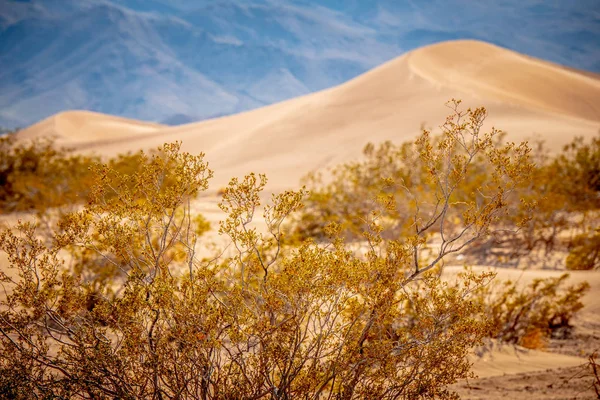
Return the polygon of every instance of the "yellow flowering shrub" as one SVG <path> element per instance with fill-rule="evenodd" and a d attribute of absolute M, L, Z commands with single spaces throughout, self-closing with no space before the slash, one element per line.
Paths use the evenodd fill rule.
<path fill-rule="evenodd" d="M 219 226 L 219 233 L 229 238 L 230 246 L 214 257 L 201 257 L 202 236 L 208 225 L 191 213 L 190 201 L 207 188 L 212 172 L 202 156 L 182 152 L 179 143 L 164 145 L 157 153 L 138 155 L 138 168 L 127 171 L 114 162 L 93 165 L 90 171 L 94 183 L 82 210 L 65 214 L 49 238 L 41 238 L 35 223 L 21 223 L 0 233 L 0 250 L 8 254 L 9 268 L 0 273 L 0 395 L 10 398 L 229 399 L 379 399 L 456 398 L 447 385 L 470 375 L 469 350 L 492 332 L 497 323 L 487 318 L 482 291 L 494 275 L 465 272 L 454 282 L 443 281 L 438 274 L 446 257 L 488 237 L 505 217 L 509 197 L 532 171 L 527 144 L 497 145 L 498 131 L 480 132 L 486 114 L 484 109 L 461 111 L 453 101 L 453 115 L 447 119 L 440 139 L 426 132 L 403 150 L 414 164 L 388 172 L 389 163 L 381 162 L 373 174 L 381 175 L 382 189 L 362 187 L 374 196 L 355 208 L 356 224 L 350 219 L 309 217 L 315 200 L 304 189 L 275 194 L 267 205 L 260 202 L 267 177 L 253 174 L 233 179 L 222 191 L 221 208 L 226 216 Z M 294 226 L 315 232 L 320 241 L 284 241 L 290 218 L 302 211 Z M 377 159 L 391 157 L 389 144 L 367 150 Z M 490 173 L 486 180 L 470 176 L 481 162 Z M 259 230 L 253 222 L 262 210 L 265 225 Z M 307 196 L 313 203 L 302 207 Z"/>

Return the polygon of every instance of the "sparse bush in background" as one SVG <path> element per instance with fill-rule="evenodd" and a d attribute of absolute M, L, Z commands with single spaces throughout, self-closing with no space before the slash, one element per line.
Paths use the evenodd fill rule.
<path fill-rule="evenodd" d="M 416 165 L 418 158 L 416 145 L 412 143 L 398 147 L 388 141 L 377 147 L 371 143 L 362 150 L 365 160 L 343 164 L 332 170 L 333 179 L 327 184 L 323 184 L 322 175 L 314 173 L 304 178 L 310 190 L 305 207 L 297 224 L 297 231 L 301 238 L 311 237 L 320 240 L 325 239 L 324 227 L 333 222 L 339 225 L 345 237 L 351 240 L 362 240 L 362 234 L 368 227 L 368 217 L 373 210 L 379 208 L 377 201 L 385 199 L 393 202 L 381 212 L 383 234 L 386 238 L 411 234 L 406 226 L 412 223 L 408 203 L 401 201 L 395 197 L 403 189 L 399 186 L 406 183 L 409 187 L 414 185 L 413 176 L 422 173 L 416 168 L 411 168 L 411 162 Z"/>
<path fill-rule="evenodd" d="M 14 135 L 10 134 L 0 137 L 0 212 L 27 211 L 33 211 L 42 214 L 49 209 L 61 206 L 84 202 L 91 182 L 91 175 L 88 168 L 99 159 L 86 156 L 71 154 L 67 150 L 56 148 L 52 139 L 35 139 L 31 141 L 16 142 Z"/>
<path fill-rule="evenodd" d="M 452 113 L 441 127 L 442 133 L 434 137 L 425 129 L 419 140 L 398 146 L 388 141 L 377 147 L 371 144 L 364 148 L 364 161 L 346 163 L 332 170 L 332 180 L 326 184 L 319 175 L 311 175 L 305 178 L 310 191 L 305 207 L 296 224 L 296 231 L 301 238 L 311 237 L 321 241 L 324 226 L 331 222 L 339 223 L 345 236 L 352 240 L 363 240 L 363 233 L 376 218 L 384 239 L 398 239 L 411 236 L 425 228 L 442 236 L 457 230 L 474 228 L 472 216 L 492 211 L 486 217 L 485 228 L 492 227 L 498 219 L 498 210 L 505 211 L 514 191 L 527 180 L 533 169 L 529 156 L 530 150 L 526 145 L 502 144 L 502 132 L 493 128 L 486 135 L 480 132 L 487 114 L 484 108 L 460 110 L 460 100 L 447 103 Z M 516 226 L 522 225 L 523 221 L 517 221 Z"/>
<path fill-rule="evenodd" d="M 600 209 L 600 132 L 588 143 L 581 137 L 575 138 L 553 162 L 552 167 L 556 174 L 557 182 L 562 186 L 564 191 L 568 193 L 572 205 L 575 210 L 595 210 Z"/>
<path fill-rule="evenodd" d="M 589 285 L 585 282 L 577 285 L 564 286 L 569 274 L 564 274 L 557 278 L 536 279 L 524 288 L 519 287 L 518 282 L 508 281 L 489 285 L 480 289 L 480 299 L 485 306 L 485 313 L 492 325 L 490 336 L 508 343 L 518 344 L 528 348 L 543 348 L 550 338 L 567 338 L 571 331 L 571 319 L 583 306 L 581 299 L 589 289 Z"/>
<path fill-rule="evenodd" d="M 471 263 L 518 265 L 523 260 L 545 266 L 555 266 L 554 262 L 564 262 L 569 251 L 568 269 L 588 269 L 598 265 L 598 238 L 593 229 L 600 224 L 600 134 L 589 142 L 577 137 L 557 155 L 551 155 L 542 143 L 528 155 L 535 164 L 528 173 L 529 179 L 511 187 L 512 196 L 504 196 L 502 200 L 510 217 L 492 223 L 492 235 L 477 240 L 464 254 Z M 429 161 L 419 158 L 419 143 L 405 143 L 399 146 L 387 141 L 378 147 L 370 144 L 365 147 L 363 161 L 346 163 L 333 169 L 327 184 L 322 175 L 312 174 L 304 178 L 311 191 L 304 210 L 296 222 L 296 232 L 300 238 L 323 239 L 323 227 L 332 221 L 340 224 L 346 238 L 357 241 L 362 240 L 362 233 L 370 222 L 372 209 L 378 209 L 378 218 L 384 238 L 390 239 L 412 235 L 417 224 L 413 218 L 416 210 L 428 212 L 437 206 L 445 188 L 435 185 L 429 170 Z M 470 161 L 467 174 L 458 182 L 452 197 L 453 204 L 464 203 L 464 197 L 476 193 L 486 198 L 486 191 L 493 187 L 492 178 L 497 171 L 492 156 L 479 151 Z M 459 116 L 455 107 L 455 123 L 459 125 L 469 121 L 463 128 L 469 130 L 480 129 L 483 119 L 481 113 L 474 121 L 472 111 Z M 452 214 L 445 213 L 445 228 L 465 225 L 459 212 Z M 496 149 L 504 148 L 502 132 L 496 131 L 488 139 Z M 431 139 L 431 143 L 443 143 L 444 134 L 456 127 L 452 121 L 442 126 L 442 136 Z M 454 153 L 450 164 L 459 166 L 466 152 L 459 146 Z M 557 252 L 561 252 L 561 257 L 551 257 Z M 421 200 L 419 205 L 414 200 L 417 196 Z M 507 144 L 504 152 L 514 145 Z M 503 156 L 498 150 L 497 157 Z"/>
<path fill-rule="evenodd" d="M 43 138 L 17 141 L 13 134 L 0 137 L 0 212 L 9 212 L 20 211 L 35 212 L 39 217 L 51 209 L 58 209 L 62 207 L 83 204 L 89 200 L 90 189 L 98 175 L 97 166 L 102 165 L 99 157 L 77 154 L 65 148 L 57 147 L 53 139 Z M 115 179 L 120 179 L 125 176 L 133 176 L 149 160 L 140 152 L 121 154 L 106 160 L 108 169 Z M 167 180 L 177 179 L 169 170 L 163 178 Z M 130 184 L 129 191 L 135 190 Z M 73 207 L 66 207 L 68 212 Z"/>
<path fill-rule="evenodd" d="M 571 241 L 570 245 L 569 254 L 566 261 L 566 268 L 572 270 L 583 270 L 600 269 L 600 229 L 596 229 L 595 233 L 586 233 L 578 235 Z"/>
<path fill-rule="evenodd" d="M 541 144 L 533 154 L 538 164 L 530 182 L 521 192 L 521 196 L 536 205 L 534 214 L 527 208 L 516 206 L 514 215 L 530 214 L 529 222 L 518 232 L 502 235 L 496 240 L 505 243 L 506 247 L 512 249 L 512 256 L 530 256 L 537 253 L 542 259 L 549 259 L 553 252 L 559 251 L 572 253 L 567 260 L 567 268 L 572 269 L 592 268 L 595 256 L 594 247 L 596 240 L 594 230 L 600 223 L 600 139 L 600 134 L 587 143 L 581 138 L 575 138 L 570 144 L 566 145 L 561 153 L 551 156 Z"/>

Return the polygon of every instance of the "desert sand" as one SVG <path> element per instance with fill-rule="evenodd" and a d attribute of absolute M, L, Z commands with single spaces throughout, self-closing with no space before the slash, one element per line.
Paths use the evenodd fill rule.
<path fill-rule="evenodd" d="M 174 127 L 169 127 L 82 111 L 65 112 L 48 118 L 18 133 L 22 138 L 55 135 L 60 143 L 80 151 L 108 156 L 130 150 L 154 148 L 168 141 L 182 140 L 184 150 L 196 153 L 204 152 L 215 173 L 211 189 L 213 193 L 231 178 L 251 172 L 266 173 L 269 178 L 269 192 L 298 187 L 300 178 L 308 172 L 358 158 L 364 145 L 369 142 L 378 143 L 388 139 L 397 142 L 409 140 L 418 134 L 421 126 L 436 129 L 450 111 L 443 104 L 451 98 L 462 99 L 465 107 L 485 106 L 489 112 L 486 129 L 494 126 L 507 132 L 507 140 L 543 139 L 550 149 L 556 150 L 576 136 L 594 136 L 600 128 L 600 77 L 595 74 L 580 72 L 478 41 L 462 40 L 437 44 L 412 51 L 340 86 L 245 113 Z M 481 388 L 473 390 L 462 384 L 460 392 L 465 398 L 489 398 L 511 379 L 522 383 L 532 379 L 545 382 L 543 390 L 552 392 L 552 377 L 562 374 L 557 368 L 577 368 L 586 362 L 583 349 L 565 354 L 500 347 L 480 358 L 474 358 L 474 370 L 483 380 L 468 383 Z M 600 338 L 600 272 L 572 273 L 571 281 L 588 280 L 593 287 L 585 299 L 586 307 L 576 321 L 577 334 Z M 529 281 L 534 278 L 559 275 L 559 271 L 523 271 L 499 269 L 499 277 Z M 221 217 L 213 196 L 197 206 L 213 222 Z M 531 398 L 531 392 L 524 383 L 523 390 L 503 394 L 504 398 Z M 590 346 L 600 342 L 591 340 L 588 353 L 596 349 Z M 591 392 L 585 391 L 582 398 L 589 398 Z"/>

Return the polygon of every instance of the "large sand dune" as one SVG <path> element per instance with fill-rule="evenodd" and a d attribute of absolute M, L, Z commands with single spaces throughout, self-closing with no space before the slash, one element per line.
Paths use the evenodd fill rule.
<path fill-rule="evenodd" d="M 488 127 L 495 126 L 508 132 L 510 140 L 519 140 L 537 135 L 545 140 L 551 148 L 558 148 L 576 135 L 588 136 L 597 132 L 600 126 L 600 79 L 593 74 L 582 73 L 532 58 L 486 43 L 474 41 L 452 41 L 425 47 L 408 53 L 337 87 L 241 114 L 175 127 L 165 127 L 92 113 L 77 112 L 61 113 L 24 130 L 22 136 L 56 135 L 62 144 L 105 155 L 158 146 L 167 141 L 182 140 L 185 150 L 205 153 L 216 173 L 212 188 L 224 185 L 230 177 L 252 172 L 267 172 L 272 190 L 296 186 L 300 177 L 312 170 L 356 158 L 366 143 L 386 140 L 403 141 L 416 136 L 421 125 L 436 128 L 450 111 L 443 104 L 451 98 L 461 98 L 466 106 L 486 106 L 490 114 Z"/>

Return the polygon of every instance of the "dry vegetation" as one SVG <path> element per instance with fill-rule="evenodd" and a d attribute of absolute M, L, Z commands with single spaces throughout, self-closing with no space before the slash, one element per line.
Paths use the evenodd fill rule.
<path fill-rule="evenodd" d="M 552 254 L 560 254 L 559 262 L 573 270 L 598 269 L 600 263 L 600 133 L 588 143 L 578 137 L 557 155 L 549 154 L 542 142 L 534 149 L 503 144 L 503 132 L 495 131 L 485 139 L 492 152 L 469 153 L 468 144 L 457 141 L 453 144 L 460 148 L 447 160 L 422 158 L 423 140 L 431 134 L 425 130 L 418 142 L 398 145 L 388 142 L 379 145 L 369 144 L 365 147 L 363 160 L 338 166 L 325 178 L 320 174 L 309 175 L 304 179 L 309 191 L 303 211 L 296 220 L 296 234 L 301 240 L 309 237 L 322 241 L 325 226 L 332 221 L 340 225 L 345 240 L 361 241 L 373 218 L 377 218 L 384 238 L 407 237 L 419 230 L 425 217 L 443 215 L 445 223 L 428 231 L 443 238 L 444 230 L 461 229 L 469 224 L 468 216 L 473 205 L 496 199 L 502 203 L 493 216 L 493 230 L 473 241 L 463 254 L 470 263 L 518 265 L 521 260 L 538 263 L 544 267 L 554 267 Z M 526 151 L 530 169 L 517 172 L 528 176 L 520 181 L 502 182 L 502 191 L 497 190 L 497 176 L 506 172 L 498 162 L 507 159 L 509 153 L 515 150 Z M 473 114 L 462 115 L 456 103 L 449 103 L 454 113 L 442 127 L 443 135 L 427 140 L 427 145 L 444 146 L 446 137 L 461 124 L 459 131 L 470 132 L 481 128 L 482 118 L 474 124 L 467 119 Z M 431 166 L 445 162 L 444 176 L 432 174 Z M 452 175 L 467 162 L 468 171 L 456 181 Z M 445 209 L 443 199 L 448 193 L 453 210 Z M 496 218 L 501 211 L 503 218 Z"/>
<path fill-rule="evenodd" d="M 565 278 L 536 281 L 524 290 L 509 282 L 499 290 L 492 288 L 493 274 L 463 273 L 452 283 L 439 278 L 445 260 L 459 253 L 478 258 L 519 257 L 543 244 L 545 252 L 558 245 L 569 248 L 568 268 L 597 268 L 598 256 L 593 250 L 599 234 L 592 229 L 599 208 L 598 163 L 600 139 L 588 144 L 577 139 L 563 154 L 536 164 L 528 144 L 503 144 L 500 131 L 482 132 L 485 108 L 462 111 L 458 102 L 450 102 L 452 112 L 436 137 L 426 130 L 413 144 L 367 146 L 364 161 L 337 167 L 329 184 L 314 176 L 309 179 L 310 193 L 303 189 L 274 195 L 268 205 L 259 204 L 266 177 L 252 174 L 232 181 L 222 192 L 221 209 L 227 214 L 218 231 L 231 239 L 232 250 L 210 260 L 197 256 L 202 236 L 209 228 L 204 218 L 191 214 L 190 201 L 207 188 L 212 172 L 202 157 L 182 152 L 178 143 L 166 145 L 152 155 L 128 155 L 101 165 L 98 160 L 53 149 L 49 143 L 17 144 L 3 138 L 0 202 L 4 211 L 28 210 L 43 214 L 49 209 L 81 202 L 80 209 L 62 213 L 57 224 L 42 233 L 34 223 L 22 223 L 0 232 L 0 249 L 9 255 L 9 271 L 0 272 L 3 292 L 0 302 L 0 395 L 9 398 L 112 398 L 269 399 L 456 398 L 448 386 L 470 375 L 469 350 L 488 336 L 530 347 L 540 347 L 548 337 L 568 334 L 570 318 L 579 310 L 586 285 L 564 287 Z M 266 227 L 260 231 L 250 223 L 262 208 Z M 515 253 L 494 253 L 508 242 Z M 569 229 L 572 219 L 579 221 L 577 230 Z"/>
<path fill-rule="evenodd" d="M 91 175 L 87 168 L 99 160 L 94 158 L 71 154 L 65 149 L 58 149 L 53 146 L 53 141 L 49 139 L 40 139 L 26 143 L 17 143 L 14 135 L 0 136 L 0 212 L 5 213 L 20 211 L 36 211 L 40 216 L 54 208 L 84 201 L 91 182 Z"/>

